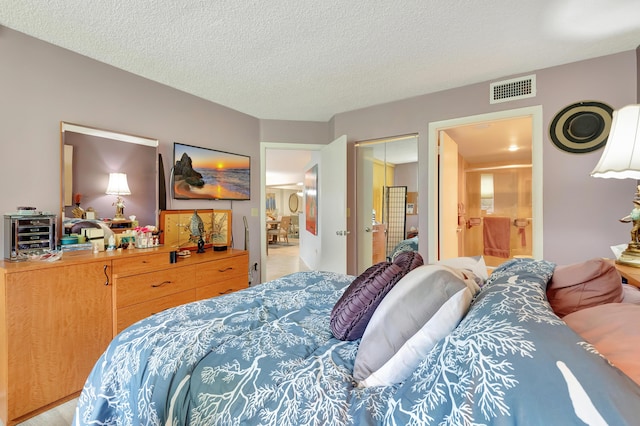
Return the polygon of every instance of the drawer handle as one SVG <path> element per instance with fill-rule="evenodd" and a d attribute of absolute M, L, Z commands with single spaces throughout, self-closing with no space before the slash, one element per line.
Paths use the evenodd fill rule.
<path fill-rule="evenodd" d="M 110 284 L 109 279 L 109 277 L 107 273 L 108 265 L 105 264 L 103 268 L 103 270 L 106 280 L 104 284 L 106 286 L 108 286 Z"/>
<path fill-rule="evenodd" d="M 219 291 L 219 295 L 222 295 L 234 292 L 234 290 L 232 289 L 227 289 L 227 290 L 220 292 Z"/>
<path fill-rule="evenodd" d="M 151 287 L 155 288 L 164 286 L 164 285 L 172 283 L 172 281 L 168 280 L 166 280 L 158 284 L 152 284 Z"/>
<path fill-rule="evenodd" d="M 141 263 L 145 264 L 150 263 L 150 262 L 146 260 L 142 260 Z"/>
<path fill-rule="evenodd" d="M 233 267 L 228 267 L 224 269 L 219 269 L 218 271 L 222 273 L 223 272 L 230 270 L 233 270 Z"/>

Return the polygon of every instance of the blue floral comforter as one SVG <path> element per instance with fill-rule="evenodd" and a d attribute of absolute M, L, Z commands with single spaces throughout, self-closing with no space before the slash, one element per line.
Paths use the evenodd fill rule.
<path fill-rule="evenodd" d="M 418 251 L 418 236 L 416 236 L 411 238 L 403 240 L 395 246 L 390 255 L 389 255 L 387 260 L 392 261 L 401 253 L 405 251 Z"/>
<path fill-rule="evenodd" d="M 433 349 L 407 381 L 395 386 L 360 389 L 353 385 L 352 370 L 359 341 L 346 342 L 335 339 L 330 333 L 329 318 L 333 305 L 354 277 L 324 272 L 301 272 L 232 294 L 177 307 L 147 318 L 120 333 L 96 364 L 79 398 L 74 425 L 366 425 L 371 424 L 406 425 L 607 424 L 614 425 L 637 424 L 640 414 L 640 388 L 576 335 L 552 312 L 545 298 L 545 288 L 555 266 L 548 262 L 523 259 L 507 262 L 494 272 L 473 303 L 471 309 L 459 326 Z"/>

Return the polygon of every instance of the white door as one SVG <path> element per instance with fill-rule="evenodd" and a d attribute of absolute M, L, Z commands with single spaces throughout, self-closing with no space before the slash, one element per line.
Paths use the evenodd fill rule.
<path fill-rule="evenodd" d="M 458 218 L 458 148 L 457 143 L 444 132 L 441 131 L 439 137 L 439 159 L 438 163 L 439 177 L 439 186 L 438 190 L 439 198 L 439 259 L 445 259 L 458 257 L 458 235 L 459 231 Z"/>
<path fill-rule="evenodd" d="M 321 270 L 342 273 L 346 273 L 347 265 L 347 137 L 344 135 L 321 149 L 321 159 L 318 174 L 318 234 L 321 243 L 318 255 L 318 269 Z"/>

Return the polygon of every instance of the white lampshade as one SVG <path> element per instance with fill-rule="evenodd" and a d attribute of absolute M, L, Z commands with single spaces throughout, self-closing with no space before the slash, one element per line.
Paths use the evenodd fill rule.
<path fill-rule="evenodd" d="M 105 194 L 116 195 L 130 195 L 131 193 L 129 187 L 128 188 L 127 175 L 124 173 L 109 173 L 109 179 L 108 186 Z"/>
<path fill-rule="evenodd" d="M 626 178 L 640 180 L 640 105 L 630 105 L 613 112 L 613 119 L 610 132 L 603 154 L 595 168 L 591 173 L 592 177 L 626 179 Z"/>

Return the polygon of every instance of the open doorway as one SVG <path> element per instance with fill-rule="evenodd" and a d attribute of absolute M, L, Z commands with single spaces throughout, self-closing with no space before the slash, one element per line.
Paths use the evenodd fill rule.
<path fill-rule="evenodd" d="M 265 152 L 265 191 L 264 206 L 266 218 L 266 227 L 265 261 L 262 268 L 265 275 L 265 280 L 269 281 L 291 273 L 308 270 L 307 265 L 300 259 L 300 219 L 303 215 L 303 183 L 305 166 L 311 162 L 313 151 L 296 149 L 268 148 Z"/>
<path fill-rule="evenodd" d="M 429 236 L 429 261 L 460 256 L 484 255 L 488 264 L 495 266 L 507 259 L 520 256 L 542 258 L 542 115 L 541 106 L 514 110 L 444 121 L 430 124 L 429 141 L 430 162 L 428 179 L 429 195 Z M 520 148 L 516 151 L 508 151 L 513 144 Z M 500 242 L 496 248 L 493 241 L 497 238 Z M 495 223 L 500 223 L 496 229 Z"/>
<path fill-rule="evenodd" d="M 312 162 L 296 161 L 296 168 L 304 172 L 305 179 L 303 203 L 305 218 L 300 217 L 299 222 L 300 257 L 309 268 L 314 270 L 319 269 L 341 273 L 346 273 L 347 265 L 347 217 L 348 211 L 346 206 L 347 196 L 347 138 L 345 134 L 332 142 L 324 145 L 313 144 L 261 143 L 260 165 L 261 173 L 261 196 L 260 219 L 262 224 L 260 233 L 261 247 L 261 282 L 266 281 L 267 244 L 266 173 L 267 149 L 281 152 L 293 150 L 308 151 L 312 153 Z M 312 174 L 313 178 L 307 183 L 307 176 Z M 285 208 L 288 204 L 289 198 L 284 204 Z M 301 223 L 305 223 L 304 229 Z"/>

